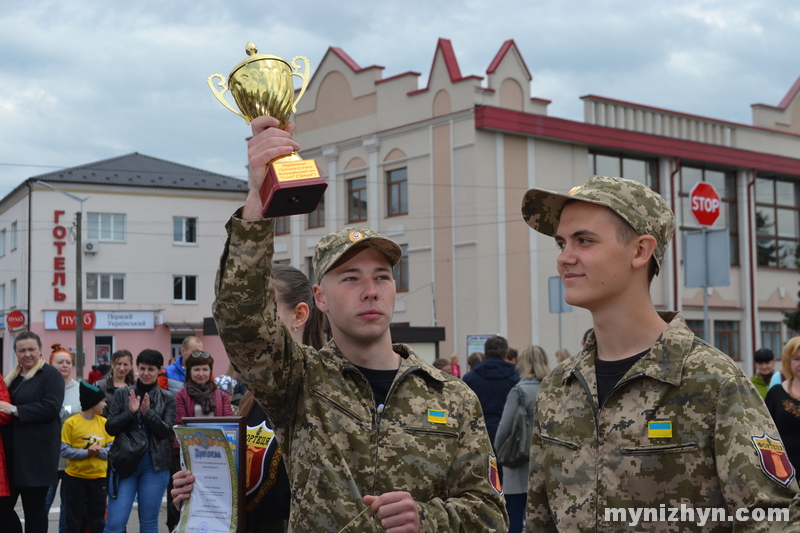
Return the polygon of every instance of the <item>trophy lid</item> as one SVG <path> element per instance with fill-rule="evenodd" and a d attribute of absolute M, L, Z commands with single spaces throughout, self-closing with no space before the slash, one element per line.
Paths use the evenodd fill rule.
<path fill-rule="evenodd" d="M 229 81 L 239 69 L 253 62 L 265 60 L 275 60 L 283 62 L 291 69 L 289 62 L 277 56 L 265 54 L 257 54 L 258 50 L 255 44 L 251 42 L 247 42 L 245 50 L 248 56 L 248 57 L 236 65 L 232 70 L 229 76 Z"/>

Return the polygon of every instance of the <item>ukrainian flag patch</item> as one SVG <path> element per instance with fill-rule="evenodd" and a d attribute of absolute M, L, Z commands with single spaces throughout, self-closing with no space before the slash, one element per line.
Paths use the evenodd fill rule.
<path fill-rule="evenodd" d="M 439 424 L 447 424 L 447 414 L 446 410 L 442 410 L 428 409 L 428 421 L 432 423 Z"/>
<path fill-rule="evenodd" d="M 648 424 L 648 438 L 672 438 L 672 426 L 671 421 L 649 421 Z"/>

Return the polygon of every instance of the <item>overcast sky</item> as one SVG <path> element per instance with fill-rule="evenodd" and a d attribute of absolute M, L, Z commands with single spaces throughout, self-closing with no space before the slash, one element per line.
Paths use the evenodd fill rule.
<path fill-rule="evenodd" d="M 463 75 L 483 75 L 505 39 L 514 39 L 533 76 L 531 95 L 552 100 L 549 115 L 582 121 L 581 95 L 592 94 L 750 125 L 752 103 L 778 104 L 800 74 L 800 3 L 796 0 L 748 1 L 679 0 L 643 2 L 639 0 L 492 0 L 386 0 L 382 2 L 314 0 L 284 2 L 245 0 L 140 0 L 133 2 L 101 2 L 94 0 L 0 2 L 0 199 L 28 177 L 134 152 L 245 179 L 245 140 L 250 128 L 217 102 L 205 82 L 212 73 L 227 74 L 244 56 L 244 43 L 254 41 L 261 52 L 283 57 L 308 56 L 313 70 L 330 46 L 340 47 L 361 66 L 381 65 L 384 78 L 411 70 L 423 73 L 418 82 L 425 87 L 438 38 L 450 38 Z"/>

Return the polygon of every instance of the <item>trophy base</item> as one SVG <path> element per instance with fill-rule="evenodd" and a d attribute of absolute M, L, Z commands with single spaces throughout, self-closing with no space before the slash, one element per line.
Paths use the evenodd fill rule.
<path fill-rule="evenodd" d="M 303 160 L 294 154 L 274 160 L 269 164 L 266 175 L 259 192 L 263 207 L 262 214 L 265 218 L 270 218 L 309 213 L 316 209 L 327 187 L 327 183 L 320 176 L 319 168 L 314 160 Z"/>

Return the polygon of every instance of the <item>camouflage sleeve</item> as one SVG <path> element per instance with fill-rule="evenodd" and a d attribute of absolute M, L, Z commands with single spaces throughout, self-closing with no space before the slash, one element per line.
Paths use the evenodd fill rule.
<path fill-rule="evenodd" d="M 530 453 L 528 489 L 528 495 L 526 507 L 526 529 L 527 533 L 540 532 L 555 532 L 556 528 L 550 511 L 545 478 L 544 466 L 540 460 L 544 455 L 541 438 L 540 415 L 539 410 L 541 402 L 537 401 L 535 408 L 534 425 Z"/>
<path fill-rule="evenodd" d="M 717 400 L 715 428 L 715 458 L 723 496 L 727 504 L 729 513 L 735 513 L 737 509 L 748 509 L 789 508 L 789 524 L 795 524 L 786 531 L 800 531 L 800 510 L 798 498 L 792 500 L 797 490 L 797 479 L 784 483 L 792 470 L 788 460 L 781 461 L 782 457 L 772 451 L 779 440 L 779 435 L 762 399 L 753 386 L 744 375 L 737 375 L 726 381 L 720 389 Z M 769 531 L 771 526 L 767 520 L 758 522 L 736 523 L 737 529 L 749 531 Z"/>
<path fill-rule="evenodd" d="M 499 491 L 495 489 L 490 480 L 492 476 L 491 470 L 494 457 L 478 398 L 469 390 L 464 395 L 464 400 L 459 437 L 460 443 L 458 451 L 452 461 L 446 487 L 447 499 L 435 498 L 426 502 L 419 502 L 421 526 L 420 531 L 425 532 L 445 531 L 452 532 L 468 532 L 479 531 L 508 532 L 509 521 L 505 506 L 505 502 Z M 496 461 L 493 468 L 497 469 Z"/>
<path fill-rule="evenodd" d="M 220 262 L 215 289 L 216 296 L 212 309 L 219 333 L 230 361 L 246 385 L 266 410 L 274 424 L 286 426 L 293 415 L 305 369 L 304 350 L 293 342 L 289 332 L 278 318 L 274 279 L 271 274 L 275 220 L 243 221 L 238 211 L 227 223 L 228 238 Z"/>

